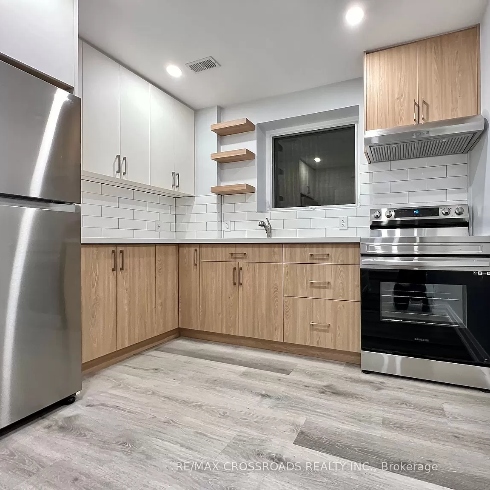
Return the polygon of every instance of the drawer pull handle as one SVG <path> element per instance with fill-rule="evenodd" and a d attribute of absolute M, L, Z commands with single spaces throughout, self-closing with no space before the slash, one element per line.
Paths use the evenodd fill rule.
<path fill-rule="evenodd" d="M 330 258 L 330 254 L 328 253 L 311 253 L 309 254 L 310 258 L 315 259 L 326 259 Z"/>
<path fill-rule="evenodd" d="M 321 287 L 330 288 L 331 286 L 331 282 L 327 281 L 317 281 L 311 280 L 310 279 L 309 284 L 314 286 Z"/>
<path fill-rule="evenodd" d="M 243 252 L 242 253 L 236 252 L 230 252 L 230 256 L 233 257 L 243 257 L 243 258 L 247 256 L 247 253 Z"/>
<path fill-rule="evenodd" d="M 329 329 L 331 326 L 331 324 L 321 323 L 314 322 L 310 322 L 310 326 L 313 327 L 324 327 L 325 329 Z"/>

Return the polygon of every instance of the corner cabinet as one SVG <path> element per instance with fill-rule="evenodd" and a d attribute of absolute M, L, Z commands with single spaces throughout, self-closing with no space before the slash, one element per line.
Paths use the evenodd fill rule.
<path fill-rule="evenodd" d="M 194 194 L 194 111 L 84 42 L 81 42 L 81 57 L 80 68 L 82 84 L 82 170 L 113 179 L 119 179 L 189 195 Z"/>
<path fill-rule="evenodd" d="M 479 26 L 471 28 L 365 54 L 365 131 L 431 122 L 460 117 L 476 115 L 480 112 L 479 85 Z"/>

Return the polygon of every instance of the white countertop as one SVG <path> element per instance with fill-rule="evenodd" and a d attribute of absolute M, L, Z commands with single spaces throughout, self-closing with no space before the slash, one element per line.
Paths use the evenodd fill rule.
<path fill-rule="evenodd" d="M 119 244 L 124 245 L 149 244 L 191 244 L 195 243 L 204 244 L 224 244 L 228 243 L 233 244 L 280 244 L 334 243 L 360 243 L 360 237 L 324 237 L 320 238 L 271 238 L 255 239 L 251 238 L 231 239 L 223 238 L 225 239 L 143 239 L 129 238 L 125 239 L 109 238 L 82 238 L 82 244 Z"/>

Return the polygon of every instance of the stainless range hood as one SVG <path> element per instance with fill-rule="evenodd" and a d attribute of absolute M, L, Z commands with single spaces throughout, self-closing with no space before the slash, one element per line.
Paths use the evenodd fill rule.
<path fill-rule="evenodd" d="M 370 163 L 426 157 L 459 154 L 464 154 L 471 150 L 475 145 L 484 131 L 487 123 L 482 115 L 459 118 L 442 121 L 400 127 L 389 129 L 366 131 L 365 136 L 365 155 Z"/>

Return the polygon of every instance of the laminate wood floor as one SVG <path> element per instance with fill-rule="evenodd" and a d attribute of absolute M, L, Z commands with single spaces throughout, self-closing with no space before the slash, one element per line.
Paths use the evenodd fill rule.
<path fill-rule="evenodd" d="M 0 438 L 0 488 L 9 490 L 124 489 L 247 489 L 296 490 L 300 489 L 433 490 L 447 488 L 458 490 L 490 490 L 490 394 L 472 390 L 362 373 L 358 367 L 302 357 L 180 338 L 86 378 L 81 395 L 75 404 L 52 411 Z"/>

